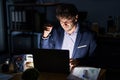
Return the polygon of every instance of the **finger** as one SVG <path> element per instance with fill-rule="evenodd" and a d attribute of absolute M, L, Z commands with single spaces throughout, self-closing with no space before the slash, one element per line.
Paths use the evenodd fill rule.
<path fill-rule="evenodd" d="M 51 31 L 52 28 L 51 27 L 47 27 L 43 30 L 50 31 Z"/>

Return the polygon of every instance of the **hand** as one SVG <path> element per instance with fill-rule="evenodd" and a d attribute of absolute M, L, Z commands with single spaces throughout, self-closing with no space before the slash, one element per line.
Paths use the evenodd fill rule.
<path fill-rule="evenodd" d="M 70 59 L 70 70 L 72 71 L 74 68 L 75 67 L 79 65 L 79 60 L 75 59 Z"/>
<path fill-rule="evenodd" d="M 50 24 L 45 24 L 44 27 L 43 37 L 45 38 L 48 37 L 48 36 L 52 30 L 53 26 Z"/>

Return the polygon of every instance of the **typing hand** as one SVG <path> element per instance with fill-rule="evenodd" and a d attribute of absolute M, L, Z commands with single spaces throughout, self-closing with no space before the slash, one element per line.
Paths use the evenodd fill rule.
<path fill-rule="evenodd" d="M 75 67 L 79 65 L 79 61 L 76 59 L 70 59 L 70 70 L 72 71 L 74 68 Z"/>
<path fill-rule="evenodd" d="M 50 24 L 45 24 L 44 27 L 43 37 L 45 38 L 49 36 L 49 35 L 52 30 L 53 26 Z"/>

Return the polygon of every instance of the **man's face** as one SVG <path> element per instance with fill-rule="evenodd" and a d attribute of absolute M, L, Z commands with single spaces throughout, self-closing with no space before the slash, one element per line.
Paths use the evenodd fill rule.
<path fill-rule="evenodd" d="M 68 18 L 60 17 L 58 18 L 63 29 L 67 32 L 68 32 L 75 28 L 76 27 L 76 23 L 77 19 L 75 18 Z"/>

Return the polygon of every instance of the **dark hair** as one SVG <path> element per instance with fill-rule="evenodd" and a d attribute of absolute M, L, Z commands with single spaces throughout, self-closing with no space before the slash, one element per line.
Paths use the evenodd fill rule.
<path fill-rule="evenodd" d="M 34 68 L 29 68 L 25 70 L 22 74 L 22 80 L 37 80 L 39 76 L 39 71 Z"/>
<path fill-rule="evenodd" d="M 76 7 L 72 4 L 59 4 L 56 8 L 56 16 L 59 17 L 63 17 L 67 18 L 76 17 L 74 16 L 78 15 L 78 11 Z"/>

